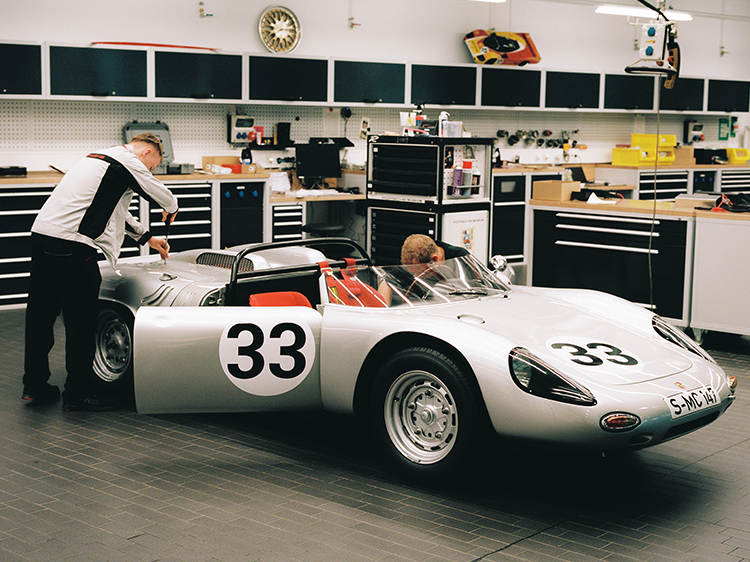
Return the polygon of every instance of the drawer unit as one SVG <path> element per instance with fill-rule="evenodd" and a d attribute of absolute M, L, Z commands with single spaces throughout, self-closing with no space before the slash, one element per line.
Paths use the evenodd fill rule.
<path fill-rule="evenodd" d="M 405 239 L 412 234 L 424 234 L 433 238 L 437 235 L 437 213 L 410 210 L 377 208 L 372 207 L 368 210 L 369 220 L 369 246 L 368 250 L 375 264 L 380 265 L 389 265 L 400 264 L 401 247 Z"/>
<path fill-rule="evenodd" d="M 0 306 L 25 304 L 28 293 L 28 288 L 31 256 L 30 230 L 39 210 L 53 190 L 53 185 L 34 186 L 17 185 L 0 187 Z"/>
<path fill-rule="evenodd" d="M 238 245 L 258 242 L 262 242 L 264 238 L 263 218 L 264 190 L 265 185 L 264 181 L 249 180 L 245 181 L 221 181 L 219 187 L 220 238 L 219 247 L 226 248 Z"/>
<path fill-rule="evenodd" d="M 170 225 L 168 241 L 172 252 L 212 247 L 211 224 L 211 185 L 207 183 L 187 184 L 166 184 L 178 200 L 179 212 L 174 222 Z M 164 237 L 166 233 L 165 225 L 162 219 L 162 210 L 158 207 L 149 209 L 149 228 L 155 236 Z"/>
<path fill-rule="evenodd" d="M 467 201 L 488 200 L 491 186 L 491 151 L 493 140 L 477 138 L 468 139 L 447 137 L 370 137 L 368 144 L 368 168 L 367 185 L 368 197 L 398 201 L 429 202 L 444 204 L 460 204 Z"/>
<path fill-rule="evenodd" d="M 439 188 L 438 175 L 440 169 L 438 158 L 440 149 L 436 146 L 413 146 L 405 144 L 380 144 L 371 146 L 370 157 L 370 172 L 368 184 L 368 195 L 372 197 L 378 194 L 416 201 L 427 200 L 437 201 Z"/>
<path fill-rule="evenodd" d="M 658 314 L 676 320 L 684 326 L 687 322 L 687 308 L 686 299 L 689 288 L 689 257 L 693 241 L 688 239 L 689 219 L 674 217 L 658 217 L 653 224 L 653 236 L 651 236 L 652 222 L 648 216 L 638 216 L 544 210 L 534 210 L 534 240 L 532 285 L 539 286 L 592 289 L 607 292 L 648 307 L 652 301 L 649 278 L 652 278 L 654 309 Z"/>
<path fill-rule="evenodd" d="M 750 169 L 721 169 L 720 192 L 750 192 Z"/>
<path fill-rule="evenodd" d="M 522 203 L 494 203 L 492 210 L 490 242 L 490 256 L 501 255 L 513 264 L 524 260 L 524 241 L 526 205 Z"/>
<path fill-rule="evenodd" d="M 304 206 L 301 204 L 272 204 L 272 241 L 301 240 L 303 236 L 302 228 L 304 223 Z"/>
<path fill-rule="evenodd" d="M 526 204 L 527 180 L 526 175 L 511 176 L 503 174 L 493 176 L 492 187 L 492 207 L 490 241 L 490 256 L 501 254 L 510 262 L 523 261 L 524 251 L 525 216 Z"/>
<path fill-rule="evenodd" d="M 689 174 L 687 170 L 673 171 L 665 171 L 659 170 L 656 175 L 656 181 L 654 181 L 654 172 L 640 172 L 638 180 L 638 199 L 654 199 L 654 192 L 656 192 L 656 199 L 667 201 L 674 200 L 679 194 L 688 194 L 688 176 Z"/>

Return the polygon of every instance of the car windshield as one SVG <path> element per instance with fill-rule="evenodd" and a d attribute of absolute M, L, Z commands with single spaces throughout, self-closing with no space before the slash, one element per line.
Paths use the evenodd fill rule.
<path fill-rule="evenodd" d="M 351 268 L 333 272 L 327 277 L 330 302 L 355 306 L 383 307 L 414 306 L 454 302 L 506 293 L 511 289 L 472 256 L 464 256 L 443 261 L 421 264 Z"/>

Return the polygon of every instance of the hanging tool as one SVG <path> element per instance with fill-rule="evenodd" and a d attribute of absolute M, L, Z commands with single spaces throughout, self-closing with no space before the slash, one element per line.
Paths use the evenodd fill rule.
<path fill-rule="evenodd" d="M 673 89 L 679 74 L 680 60 L 680 53 L 679 46 L 676 40 L 677 35 L 676 23 L 669 21 L 661 10 L 644 0 L 637 0 L 642 4 L 655 12 L 657 16 L 653 22 L 641 25 L 641 29 L 638 40 L 639 52 L 639 59 L 625 68 L 625 73 L 638 74 L 665 74 L 664 88 Z M 632 25 L 639 25 L 636 20 Z"/>

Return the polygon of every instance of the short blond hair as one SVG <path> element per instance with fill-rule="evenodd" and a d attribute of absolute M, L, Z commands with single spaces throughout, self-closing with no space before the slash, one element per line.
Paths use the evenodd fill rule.
<path fill-rule="evenodd" d="M 438 247 L 435 241 L 431 238 L 425 235 L 419 234 L 411 234 L 404 242 L 401 249 L 401 262 L 406 265 L 420 263 L 429 263 L 434 255 L 438 252 Z"/>
<path fill-rule="evenodd" d="M 143 143 L 148 144 L 152 146 L 157 150 L 160 157 L 160 161 L 163 160 L 163 151 L 162 144 L 160 140 L 155 134 L 146 132 L 148 133 L 141 133 L 136 135 L 131 139 L 130 143 Z"/>

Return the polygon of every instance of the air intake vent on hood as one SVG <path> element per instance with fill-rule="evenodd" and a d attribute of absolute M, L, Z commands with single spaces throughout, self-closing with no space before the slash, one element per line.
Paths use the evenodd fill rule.
<path fill-rule="evenodd" d="M 204 252 L 196 257 L 196 264 L 222 268 L 227 269 L 231 269 L 234 260 L 234 256 L 230 254 L 226 254 L 209 252 Z M 242 272 L 252 271 L 254 269 L 252 261 L 245 258 L 243 258 L 240 264 L 239 271 Z"/>

